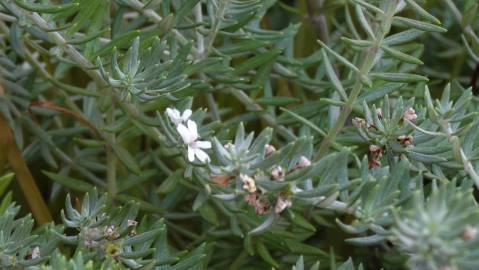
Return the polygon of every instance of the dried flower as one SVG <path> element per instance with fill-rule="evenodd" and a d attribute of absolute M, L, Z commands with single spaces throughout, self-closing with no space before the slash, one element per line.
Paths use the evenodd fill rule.
<path fill-rule="evenodd" d="M 261 200 L 258 192 L 254 192 L 245 196 L 245 200 L 249 206 L 255 207 L 254 208 L 257 215 L 263 215 L 267 213 L 269 211 L 270 207 L 270 203 L 266 201 L 263 201 Z"/>
<path fill-rule="evenodd" d="M 381 165 L 380 160 L 379 160 L 382 154 L 382 148 L 379 146 L 375 145 L 371 145 L 369 146 L 368 161 L 368 166 L 370 169 L 373 168 L 378 167 Z"/>
<path fill-rule="evenodd" d="M 214 182 L 219 185 L 226 187 L 229 183 L 234 177 L 235 176 L 223 175 L 215 175 L 211 176 L 213 182 Z"/>
<path fill-rule="evenodd" d="M 200 162 L 205 163 L 210 161 L 210 158 L 207 153 L 201 149 L 211 149 L 211 142 L 207 141 L 199 141 L 199 136 L 197 130 L 197 126 L 194 121 L 188 120 L 187 122 L 187 126 L 180 124 L 176 127 L 178 132 L 182 138 L 184 143 L 188 146 L 188 161 L 192 162 L 197 158 Z"/>
<path fill-rule="evenodd" d="M 292 206 L 292 202 L 291 200 L 286 198 L 283 196 L 279 196 L 276 203 L 275 208 L 275 213 L 279 214 L 280 213 L 287 208 L 291 207 Z"/>
<path fill-rule="evenodd" d="M 463 240 L 467 241 L 475 239 L 479 231 L 479 229 L 476 227 L 472 227 L 474 226 L 467 225 L 462 233 L 461 237 L 462 237 Z"/>
<path fill-rule="evenodd" d="M 399 143 L 407 146 L 412 144 L 413 142 L 413 137 L 410 135 L 401 135 L 399 136 L 398 136 L 397 140 Z"/>
<path fill-rule="evenodd" d="M 366 127 L 366 123 L 365 119 L 357 117 L 354 117 L 352 121 L 355 126 L 359 128 L 363 128 Z"/>
<path fill-rule="evenodd" d="M 247 190 L 248 192 L 253 193 L 257 191 L 257 190 L 254 179 L 249 176 L 244 174 L 240 174 L 240 180 L 242 181 L 243 185 L 243 189 Z"/>
<path fill-rule="evenodd" d="M 404 113 L 403 118 L 406 122 L 406 120 L 410 121 L 413 121 L 417 119 L 417 115 L 414 109 L 410 107 L 406 109 Z"/>
<path fill-rule="evenodd" d="M 285 174 L 283 168 L 281 166 L 277 166 L 272 170 L 271 174 L 274 180 L 279 181 L 284 181 L 284 178 Z"/>
<path fill-rule="evenodd" d="M 268 157 L 276 151 L 275 147 L 271 145 L 267 144 L 266 144 L 264 149 L 265 153 L 264 152 L 265 157 Z"/>
<path fill-rule="evenodd" d="M 185 122 L 189 119 L 192 114 L 192 111 L 188 109 L 186 110 L 182 113 L 180 113 L 180 111 L 174 108 L 168 108 L 167 107 L 166 112 L 171 121 L 172 122 L 176 125 L 178 125 Z"/>

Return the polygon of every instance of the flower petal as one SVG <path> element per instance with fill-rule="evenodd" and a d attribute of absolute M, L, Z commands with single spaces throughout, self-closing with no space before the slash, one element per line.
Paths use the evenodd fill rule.
<path fill-rule="evenodd" d="M 196 148 L 206 149 L 210 149 L 212 146 L 211 142 L 209 141 L 196 141 L 195 144 Z"/>
<path fill-rule="evenodd" d="M 210 160 L 210 158 L 207 153 L 202 150 L 198 148 L 197 148 L 193 150 L 195 151 L 194 152 L 199 161 L 203 163 L 211 161 Z"/>
<path fill-rule="evenodd" d="M 180 112 L 177 109 L 173 108 L 167 108 L 166 111 L 167 114 L 170 119 L 173 123 L 177 125 L 181 120 L 180 116 Z"/>
<path fill-rule="evenodd" d="M 187 125 L 189 132 L 194 139 L 192 140 L 195 141 L 199 136 L 197 130 L 197 126 L 196 122 L 192 121 L 193 120 L 188 120 L 187 123 Z"/>
<path fill-rule="evenodd" d="M 195 158 L 195 149 L 194 149 L 189 146 L 188 147 L 188 160 L 191 162 L 193 162 Z"/>
<path fill-rule="evenodd" d="M 196 139 L 190 132 L 190 130 L 184 125 L 180 123 L 179 125 L 178 123 L 177 130 L 178 132 L 182 138 L 182 139 L 185 144 L 189 144 L 195 141 Z"/>
<path fill-rule="evenodd" d="M 183 121 L 187 121 L 190 117 L 192 114 L 192 110 L 188 109 L 184 111 L 181 117 L 182 122 Z"/>

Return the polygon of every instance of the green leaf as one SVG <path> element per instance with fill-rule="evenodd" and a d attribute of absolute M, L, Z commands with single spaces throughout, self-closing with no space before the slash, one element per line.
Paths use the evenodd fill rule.
<path fill-rule="evenodd" d="M 57 4 L 46 4 L 30 3 L 26 1 L 20 0 L 14 0 L 15 3 L 19 6 L 24 9 L 32 12 L 47 13 L 59 13 L 79 6 L 79 3 Z"/>
<path fill-rule="evenodd" d="M 133 157 L 129 152 L 117 143 L 111 145 L 113 151 L 118 158 L 127 168 L 129 170 L 133 173 L 137 175 L 141 175 L 141 170 L 135 159 Z"/>
<path fill-rule="evenodd" d="M 371 73 L 370 76 L 371 78 L 385 81 L 398 82 L 410 83 L 419 82 L 428 82 L 429 80 L 428 78 L 420 75 L 403 73 Z"/>
<path fill-rule="evenodd" d="M 441 22 L 435 17 L 429 13 L 420 6 L 413 0 L 406 0 L 406 1 L 410 7 L 416 11 L 420 16 L 426 19 L 435 23 L 436 24 L 441 24 Z"/>
<path fill-rule="evenodd" d="M 183 2 L 179 10 L 177 11 L 176 16 L 176 24 L 177 24 L 179 19 L 182 19 L 190 13 L 200 1 L 201 0 L 190 0 Z M 201 3 L 200 4 L 201 6 Z"/>
<path fill-rule="evenodd" d="M 362 10 L 362 7 L 358 4 L 355 5 L 356 14 L 359 20 L 360 24 L 365 31 L 368 35 L 371 40 L 375 40 L 376 39 L 373 31 L 371 27 Z"/>
<path fill-rule="evenodd" d="M 298 242 L 294 240 L 288 239 L 284 239 L 285 242 L 290 251 L 298 254 L 309 255 L 317 256 L 325 258 L 329 258 L 329 254 L 326 252 L 322 250 L 311 245 L 306 244 Z"/>
<path fill-rule="evenodd" d="M 81 180 L 80 180 L 66 176 L 54 173 L 53 172 L 43 171 L 44 174 L 54 181 L 57 182 L 63 186 L 71 189 L 83 192 L 87 192 L 91 190 L 93 187 L 92 185 Z"/>
<path fill-rule="evenodd" d="M 274 259 L 271 255 L 267 248 L 263 243 L 262 241 L 257 241 L 256 246 L 256 247 L 258 253 L 265 262 L 269 263 L 272 267 L 277 268 L 279 267 L 279 265 Z"/>
<path fill-rule="evenodd" d="M 345 58 L 337 53 L 331 49 L 325 44 L 320 40 L 317 40 L 317 41 L 328 53 L 332 55 L 338 60 L 356 73 L 360 73 L 359 69 Z"/>
<path fill-rule="evenodd" d="M 385 45 L 390 46 L 397 45 L 411 41 L 424 34 L 424 32 L 416 29 L 410 29 L 397 33 L 385 38 L 382 44 Z"/>
<path fill-rule="evenodd" d="M 269 51 L 265 53 L 257 55 L 247 60 L 236 67 L 235 72 L 236 75 L 240 75 L 248 72 L 249 71 L 264 65 L 273 61 L 274 61 L 281 52 L 280 50 L 272 50 L 274 51 Z"/>
<path fill-rule="evenodd" d="M 167 177 L 161 184 L 157 189 L 157 192 L 160 194 L 166 194 L 174 190 L 177 185 L 178 181 L 179 183 L 179 178 L 181 178 L 183 173 L 182 170 L 176 170 L 176 171 Z"/>
<path fill-rule="evenodd" d="M 416 20 L 403 17 L 399 17 L 395 16 L 394 19 L 399 23 L 404 25 L 408 27 L 416 28 L 416 29 L 428 32 L 437 32 L 442 33 L 447 32 L 447 29 L 441 27 L 436 25 Z"/>
<path fill-rule="evenodd" d="M 335 89 L 340 95 L 344 101 L 348 100 L 348 97 L 344 88 L 337 76 L 335 71 L 328 58 L 324 49 L 321 49 L 321 51 L 323 58 L 324 63 L 328 77 L 332 83 Z"/>
<path fill-rule="evenodd" d="M 219 226 L 219 219 L 214 208 L 209 204 L 208 203 L 204 203 L 199 209 L 199 212 L 202 217 L 207 221 L 212 224 L 216 227 Z"/>
<path fill-rule="evenodd" d="M 292 104 L 300 102 L 300 99 L 291 97 L 287 97 L 277 96 L 275 97 L 264 97 L 256 99 L 256 103 L 263 105 L 283 106 Z"/>
<path fill-rule="evenodd" d="M 9 173 L 0 177 L 0 196 L 4 193 L 8 186 L 11 182 L 13 179 L 14 175 L 13 173 Z"/>
<path fill-rule="evenodd" d="M 387 46 L 384 45 L 380 47 L 386 52 L 386 53 L 392 57 L 405 62 L 418 65 L 423 65 L 424 63 L 420 60 L 414 57 L 404 53 L 398 50 L 391 48 Z"/>
<path fill-rule="evenodd" d="M 429 155 L 423 154 L 413 151 L 407 151 L 407 154 L 411 159 L 425 163 L 431 163 L 446 162 L 447 160 L 448 159 L 434 155 Z"/>

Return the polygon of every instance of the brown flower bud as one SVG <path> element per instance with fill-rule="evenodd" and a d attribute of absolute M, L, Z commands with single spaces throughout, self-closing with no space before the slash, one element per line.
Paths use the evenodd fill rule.
<path fill-rule="evenodd" d="M 380 160 L 379 160 L 382 154 L 382 148 L 379 146 L 375 145 L 371 145 L 369 146 L 368 161 L 368 166 L 370 169 L 381 166 Z"/>
<path fill-rule="evenodd" d="M 365 119 L 363 119 L 358 117 L 354 117 L 352 121 L 355 126 L 359 128 L 363 128 L 366 127 L 366 123 Z"/>
<path fill-rule="evenodd" d="M 262 201 L 258 192 L 254 192 L 245 196 L 245 200 L 248 205 L 252 206 L 255 210 L 256 214 L 260 215 L 264 215 L 265 214 L 269 211 L 270 207 L 270 203 L 266 201 Z"/>
<path fill-rule="evenodd" d="M 397 141 L 401 144 L 408 146 L 412 144 L 413 143 L 413 139 L 415 139 L 410 135 L 400 135 L 399 137 L 398 135 Z"/>

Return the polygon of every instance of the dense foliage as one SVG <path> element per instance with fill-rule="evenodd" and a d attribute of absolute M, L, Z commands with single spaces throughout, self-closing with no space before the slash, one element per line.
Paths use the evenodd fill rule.
<path fill-rule="evenodd" d="M 0 0 L 0 269 L 272 269 L 442 269 L 479 269 L 479 209 L 477 204 L 479 145 L 479 1 L 473 0 L 139 0 Z"/>

